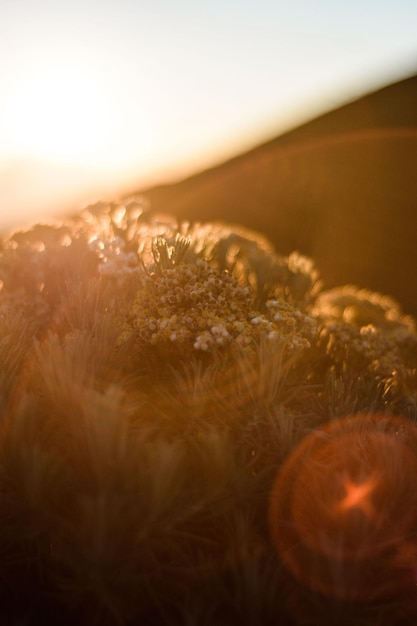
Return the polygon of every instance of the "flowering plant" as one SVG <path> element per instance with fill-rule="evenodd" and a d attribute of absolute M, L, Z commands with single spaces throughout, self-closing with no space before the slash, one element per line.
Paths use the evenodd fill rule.
<path fill-rule="evenodd" d="M 324 290 L 313 262 L 297 253 L 281 256 L 263 236 L 234 225 L 178 223 L 170 216 L 153 216 L 137 198 L 126 203 L 97 204 L 62 224 L 42 225 L 4 237 L 0 249 L 0 614 L 4 623 L 161 624 L 307 623 L 316 624 L 399 623 L 417 612 L 414 594 L 416 501 L 410 482 L 416 461 L 417 337 L 414 324 L 390 298 L 351 286 Z M 350 452 L 330 446 L 343 440 Z"/>

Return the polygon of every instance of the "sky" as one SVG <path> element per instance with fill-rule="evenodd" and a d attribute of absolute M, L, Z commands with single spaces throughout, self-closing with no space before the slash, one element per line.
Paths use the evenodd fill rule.
<path fill-rule="evenodd" d="M 235 155 L 311 118 L 366 93 L 417 72 L 417 2 L 413 0 L 352 0 L 343 3 L 332 0 L 205 0 L 0 0 L 0 228 L 12 228 L 98 200 L 109 198 L 140 187 L 179 179 Z"/>

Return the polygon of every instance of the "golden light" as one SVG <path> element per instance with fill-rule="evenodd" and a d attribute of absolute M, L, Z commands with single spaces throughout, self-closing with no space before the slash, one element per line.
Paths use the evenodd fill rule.
<path fill-rule="evenodd" d="M 88 203 L 99 197 L 122 193 L 139 179 L 145 181 L 155 163 L 154 154 L 158 147 L 155 138 L 154 112 L 144 96 L 144 88 L 133 85 L 131 90 L 125 88 L 125 76 L 122 69 L 116 74 L 110 54 L 98 56 L 95 50 L 72 52 L 64 42 L 55 54 L 44 48 L 35 50 L 30 62 L 24 55 L 18 59 L 8 78 L 8 88 L 1 93 L 0 158 L 6 165 L 6 170 L 0 168 L 0 230 L 15 225 L 17 217 L 23 225 L 33 220 L 33 216 L 43 219 Z"/>
<path fill-rule="evenodd" d="M 133 104 L 125 100 L 111 77 L 106 74 L 106 68 L 95 65 L 75 56 L 66 55 L 55 59 L 43 56 L 30 66 L 19 66 L 5 98 L 4 115 L 4 126 L 6 130 L 6 147 L 18 157 L 91 166 L 99 169 L 102 165 L 112 167 L 126 160 L 126 155 L 131 149 L 128 143 Z M 140 137 L 140 150 L 144 153 L 150 147 L 151 126 L 148 113 L 142 112 L 140 105 L 136 104 L 135 125 L 133 133 Z"/>

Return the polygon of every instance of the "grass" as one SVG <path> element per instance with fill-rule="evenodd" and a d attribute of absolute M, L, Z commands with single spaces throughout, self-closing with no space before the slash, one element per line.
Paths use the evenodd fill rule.
<path fill-rule="evenodd" d="M 62 225 L 38 225 L 2 240 L 0 258 L 0 614 L 2 623 L 33 625 L 40 623 L 106 625 L 359 624 L 409 624 L 416 619 L 417 500 L 413 483 L 417 464 L 416 396 L 417 340 L 414 324 L 390 298 L 351 286 L 323 292 L 314 262 L 298 255 L 282 256 L 258 233 L 223 224 L 177 224 L 174 219 L 157 221 L 133 199 L 128 206 L 114 204 L 91 207 Z"/>

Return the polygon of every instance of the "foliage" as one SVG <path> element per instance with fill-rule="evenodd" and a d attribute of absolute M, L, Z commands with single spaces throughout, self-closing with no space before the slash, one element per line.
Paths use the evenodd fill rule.
<path fill-rule="evenodd" d="M 416 620 L 415 581 L 417 504 L 413 476 L 417 467 L 417 337 L 413 323 L 390 298 L 351 286 L 323 291 L 314 262 L 296 253 L 282 257 L 261 234 L 225 224 L 178 224 L 173 217 L 151 215 L 136 198 L 125 204 L 96 204 L 63 224 L 41 225 L 8 236 L 0 245 L 0 614 L 2 623 L 36 624 L 40 623 L 116 625 L 155 624 L 406 624 Z"/>

